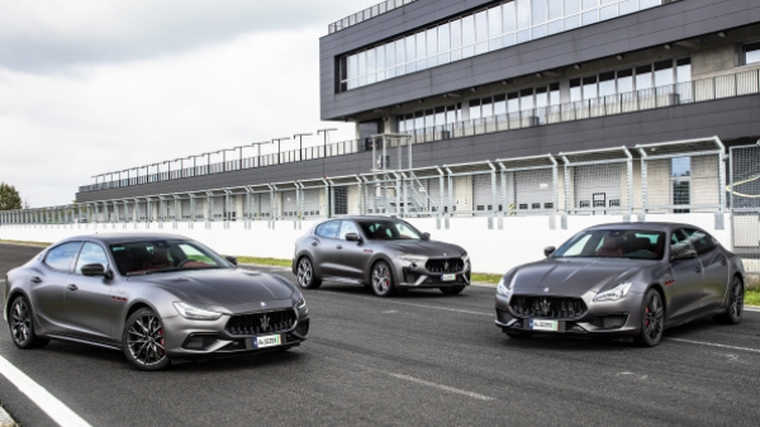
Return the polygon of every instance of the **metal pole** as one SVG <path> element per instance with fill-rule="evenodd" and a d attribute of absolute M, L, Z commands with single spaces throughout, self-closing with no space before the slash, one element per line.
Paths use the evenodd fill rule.
<path fill-rule="evenodd" d="M 288 140 L 291 138 L 289 137 L 283 137 L 279 138 L 273 138 L 272 141 L 277 143 L 278 153 L 277 164 L 281 164 L 281 141 L 284 140 Z"/>
<path fill-rule="evenodd" d="M 294 140 L 297 136 L 298 137 L 299 143 L 299 152 L 298 161 L 304 160 L 303 159 L 303 154 L 302 137 L 305 136 L 310 136 L 313 134 L 309 133 L 298 133 L 300 134 L 296 134 L 293 136 Z"/>

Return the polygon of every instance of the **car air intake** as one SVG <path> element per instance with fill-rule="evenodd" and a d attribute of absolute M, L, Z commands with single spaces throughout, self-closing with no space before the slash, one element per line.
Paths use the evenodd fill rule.
<path fill-rule="evenodd" d="M 513 296 L 510 301 L 510 307 L 514 314 L 520 317 L 529 317 L 557 319 L 578 319 L 584 316 L 587 312 L 587 308 L 583 300 L 579 298 L 539 296 Z"/>
<path fill-rule="evenodd" d="M 427 270 L 432 273 L 454 273 L 459 272 L 464 268 L 463 262 L 461 258 L 446 258 L 442 259 L 429 259 L 425 266 Z"/>
<path fill-rule="evenodd" d="M 285 309 L 283 310 L 271 311 L 232 316 L 224 329 L 231 335 L 255 335 L 273 333 L 280 333 L 289 331 L 293 329 L 297 320 L 296 312 L 292 309 Z"/>

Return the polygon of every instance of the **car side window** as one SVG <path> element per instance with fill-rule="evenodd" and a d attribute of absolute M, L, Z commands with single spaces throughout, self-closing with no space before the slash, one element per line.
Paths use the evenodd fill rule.
<path fill-rule="evenodd" d="M 676 229 L 671 235 L 670 243 L 671 247 L 671 253 L 685 250 L 691 248 L 691 245 L 688 238 L 683 229 Z"/>
<path fill-rule="evenodd" d="M 353 221 L 345 220 L 343 220 L 342 223 L 339 235 L 339 239 L 346 240 L 346 235 L 349 233 L 357 233 L 358 235 L 358 230 L 356 226 Z"/>
<path fill-rule="evenodd" d="M 710 251 L 715 248 L 716 244 L 713 238 L 705 233 L 701 231 L 694 229 L 684 229 L 685 233 L 688 235 L 688 239 L 696 250 L 698 254 L 702 254 Z"/>
<path fill-rule="evenodd" d="M 82 246 L 82 242 L 77 241 L 75 242 L 68 242 L 51 249 L 46 255 L 43 262 L 48 266 L 53 269 L 61 271 L 70 271 L 73 265 L 80 247 Z"/>
<path fill-rule="evenodd" d="M 90 242 L 85 242 L 77 259 L 75 271 L 78 275 L 82 273 L 82 266 L 95 263 L 103 265 L 107 269 L 109 264 L 105 251 L 97 244 Z"/>
<path fill-rule="evenodd" d="M 318 236 L 329 238 L 337 238 L 340 225 L 341 221 L 329 221 L 321 224 L 316 227 L 315 232 Z"/>

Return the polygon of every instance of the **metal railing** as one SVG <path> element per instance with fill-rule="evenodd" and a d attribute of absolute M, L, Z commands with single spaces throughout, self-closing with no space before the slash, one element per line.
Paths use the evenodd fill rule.
<path fill-rule="evenodd" d="M 732 74 L 630 92 L 552 106 L 523 110 L 518 112 L 458 122 L 441 126 L 428 127 L 407 132 L 411 144 L 419 144 L 545 125 L 582 120 L 708 101 L 751 94 L 760 93 L 760 69 L 753 69 Z M 358 139 L 251 157 L 241 157 L 221 162 L 210 162 L 210 152 L 180 160 L 167 161 L 116 172 L 106 173 L 99 175 L 105 181 L 78 187 L 81 193 L 205 175 L 329 157 L 345 155 L 367 150 L 367 145 Z M 192 161 L 192 166 L 186 166 Z"/>

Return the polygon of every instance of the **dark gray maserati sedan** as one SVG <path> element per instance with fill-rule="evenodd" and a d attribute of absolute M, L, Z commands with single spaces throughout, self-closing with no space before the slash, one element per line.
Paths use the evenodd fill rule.
<path fill-rule="evenodd" d="M 397 218 L 378 216 L 352 216 L 321 222 L 296 241 L 292 269 L 300 286 L 306 289 L 319 287 L 323 280 L 361 284 L 370 287 L 377 296 L 385 297 L 397 291 L 424 288 L 436 288 L 448 295 L 459 294 L 470 282 L 470 261 L 466 251 L 462 247 L 452 244 L 430 240 L 430 235 L 419 231 L 409 223 Z"/>
<path fill-rule="evenodd" d="M 221 256 L 200 243 L 181 236 L 165 234 L 97 234 L 67 238 L 50 246 L 25 264 L 8 272 L 5 280 L 3 315 L 10 328 L 13 344 L 22 349 L 45 346 L 51 339 L 74 341 L 123 351 L 128 361 L 140 370 L 157 370 L 167 367 L 173 358 L 193 358 L 253 351 L 282 350 L 298 345 L 307 338 L 309 327 L 308 309 L 299 288 L 282 277 L 237 268 L 235 258 Z"/>
<path fill-rule="evenodd" d="M 536 334 L 559 334 L 631 338 L 645 346 L 655 346 L 660 342 L 665 329 L 711 315 L 719 323 L 738 324 L 742 319 L 745 285 L 745 277 L 741 260 L 705 231 L 692 225 L 673 223 L 644 223 L 603 224 L 583 230 L 557 249 L 550 247 L 545 249 L 546 259 L 513 268 L 504 275 L 497 285 L 496 302 L 496 325 L 512 338 L 526 337 Z"/>

